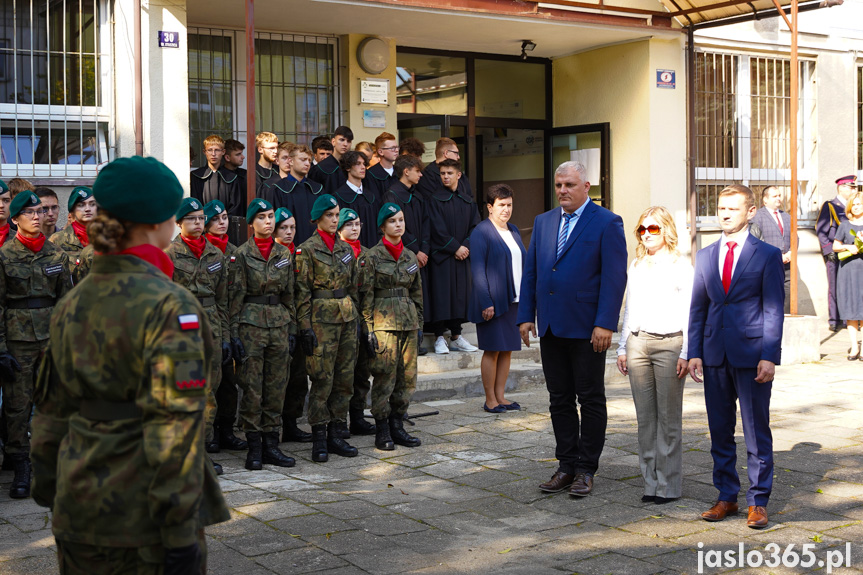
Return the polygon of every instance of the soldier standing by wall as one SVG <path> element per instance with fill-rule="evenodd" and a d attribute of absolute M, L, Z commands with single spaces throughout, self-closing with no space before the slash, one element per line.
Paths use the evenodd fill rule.
<path fill-rule="evenodd" d="M 92 190 L 82 186 L 74 188 L 70 196 L 67 207 L 71 220 L 71 224 L 50 236 L 50 241 L 57 246 L 65 250 L 71 262 L 75 262 L 82 250 L 89 245 L 87 226 L 95 218 L 97 209 Z"/>

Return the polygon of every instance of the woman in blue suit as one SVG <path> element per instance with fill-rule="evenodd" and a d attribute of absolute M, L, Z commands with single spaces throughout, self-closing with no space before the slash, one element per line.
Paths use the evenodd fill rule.
<path fill-rule="evenodd" d="M 510 402 L 504 398 L 505 385 L 508 377 L 512 351 L 521 350 L 521 339 L 516 321 L 522 272 L 526 253 L 518 228 L 508 222 L 512 214 L 513 191 L 507 184 L 497 184 L 489 188 L 486 196 L 489 218 L 476 226 L 470 237 L 471 252 L 470 259 L 473 284 L 467 319 L 477 324 L 478 345 L 484 352 L 481 363 L 481 374 L 486 397 L 484 408 L 486 412 L 495 413 L 521 409 L 517 402 Z"/>

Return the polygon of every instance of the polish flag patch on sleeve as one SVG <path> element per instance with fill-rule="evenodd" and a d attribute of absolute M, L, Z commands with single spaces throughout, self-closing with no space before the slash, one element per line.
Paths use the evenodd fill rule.
<path fill-rule="evenodd" d="M 199 329 L 199 319 L 197 314 L 186 314 L 178 316 L 179 323 L 181 330 L 186 331 L 188 330 Z"/>

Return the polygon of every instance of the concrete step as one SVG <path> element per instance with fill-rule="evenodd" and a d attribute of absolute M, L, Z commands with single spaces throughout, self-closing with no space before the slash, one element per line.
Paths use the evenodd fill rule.
<path fill-rule="evenodd" d="M 481 361 L 483 354 L 482 350 L 471 352 L 452 351 L 448 354 L 435 354 L 432 347 L 427 355 L 418 357 L 418 374 L 433 374 L 470 369 L 480 369 Z M 525 347 L 512 353 L 512 363 L 529 362 L 540 363 L 540 351 L 538 341 L 529 348 Z"/>

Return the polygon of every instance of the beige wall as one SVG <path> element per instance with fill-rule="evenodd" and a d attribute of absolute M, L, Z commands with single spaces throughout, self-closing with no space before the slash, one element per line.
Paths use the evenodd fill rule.
<path fill-rule="evenodd" d="M 383 74 L 377 75 L 368 74 L 360 67 L 356 57 L 357 47 L 366 35 L 352 34 L 340 38 L 342 50 L 341 58 L 342 72 L 342 122 L 351 128 L 354 134 L 354 142 L 367 141 L 373 142 L 380 133 L 385 131 L 398 136 L 397 125 L 396 94 L 396 44 L 394 39 L 384 38 L 390 45 L 390 64 Z M 369 78 L 389 80 L 389 104 L 385 106 L 381 105 L 361 105 L 360 86 L 360 81 Z M 363 113 L 365 109 L 372 110 L 384 110 L 386 115 L 386 128 L 363 128 Z"/>

